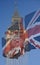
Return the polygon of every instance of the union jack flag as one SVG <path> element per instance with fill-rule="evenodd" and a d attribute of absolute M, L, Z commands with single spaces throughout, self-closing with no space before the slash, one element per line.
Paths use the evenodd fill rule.
<path fill-rule="evenodd" d="M 39 48 L 40 50 L 40 10 L 33 12 L 30 14 L 25 16 L 25 28 L 28 33 L 29 44 L 28 45 L 28 50 Z M 26 50 L 27 52 L 27 47 L 25 48 Z"/>
<path fill-rule="evenodd" d="M 25 51 L 26 52 L 27 51 L 29 52 L 30 50 L 35 49 L 37 48 L 40 49 L 40 10 L 38 11 L 33 12 L 30 14 L 26 16 L 25 16 L 25 30 L 23 32 L 22 36 L 20 36 L 18 35 L 19 26 L 17 21 L 15 22 L 15 25 L 13 25 L 8 29 L 8 31 L 6 32 L 7 36 L 5 38 L 2 38 L 3 54 L 4 54 L 4 56 L 6 56 L 6 57 L 12 57 L 13 58 L 13 55 L 15 57 L 15 55 L 17 55 L 16 57 L 20 56 L 20 55 L 23 55 Z M 16 30 L 16 32 L 12 32 L 13 30 L 15 31 Z M 10 31 L 10 30 L 12 30 Z M 25 32 L 26 31 L 26 33 Z M 27 43 L 27 42 L 29 42 Z M 22 24 L 22 23 L 21 23 Z M 21 27 L 22 28 L 22 27 Z M 24 29 L 24 28 L 23 29 Z M 17 34 L 17 35 L 16 35 Z M 20 53 L 19 52 L 20 52 Z M 19 53 L 19 54 L 18 54 Z M 11 54 L 11 55 L 10 55 Z"/>

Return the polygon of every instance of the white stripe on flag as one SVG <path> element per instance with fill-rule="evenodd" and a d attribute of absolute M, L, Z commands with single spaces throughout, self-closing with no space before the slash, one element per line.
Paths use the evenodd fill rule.
<path fill-rule="evenodd" d="M 15 34 L 13 35 L 12 35 L 10 39 L 5 45 L 3 48 L 4 51 L 5 47 L 9 46 L 7 45 L 10 44 L 11 40 L 14 38 Z"/>

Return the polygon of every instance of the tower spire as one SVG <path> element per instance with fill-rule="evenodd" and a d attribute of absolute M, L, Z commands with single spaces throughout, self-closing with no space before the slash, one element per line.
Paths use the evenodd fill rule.
<path fill-rule="evenodd" d="M 15 0 L 14 4 L 15 8 L 16 11 L 17 9 L 17 0 Z"/>
<path fill-rule="evenodd" d="M 14 5 L 14 16 L 12 17 L 19 17 L 18 7 L 17 0 L 15 0 Z"/>

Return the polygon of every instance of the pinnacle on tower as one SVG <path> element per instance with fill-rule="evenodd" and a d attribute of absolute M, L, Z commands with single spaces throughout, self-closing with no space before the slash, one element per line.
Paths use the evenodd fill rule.
<path fill-rule="evenodd" d="M 14 7 L 14 13 L 13 17 L 19 17 L 18 7 L 17 0 L 15 0 Z"/>

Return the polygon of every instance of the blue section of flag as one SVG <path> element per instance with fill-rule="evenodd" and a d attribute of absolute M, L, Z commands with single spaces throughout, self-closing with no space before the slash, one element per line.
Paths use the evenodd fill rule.
<path fill-rule="evenodd" d="M 26 30 L 27 26 L 34 15 L 36 11 L 33 12 L 25 16 L 25 28 Z"/>
<path fill-rule="evenodd" d="M 40 15 L 35 22 L 36 24 L 36 22 L 40 22 Z"/>
<path fill-rule="evenodd" d="M 34 37 L 34 39 L 40 42 L 40 36 L 36 36 L 38 37 Z"/>
<path fill-rule="evenodd" d="M 34 46 L 29 43 L 28 46 L 30 50 L 32 49 L 36 49 Z"/>
<path fill-rule="evenodd" d="M 25 51 L 29 51 L 33 49 L 36 49 L 33 45 L 29 43 L 29 44 L 25 46 Z"/>
<path fill-rule="evenodd" d="M 6 43 L 6 42 L 5 38 L 2 38 L 2 48 Z"/>

